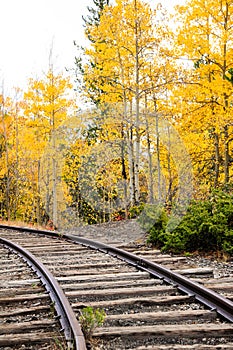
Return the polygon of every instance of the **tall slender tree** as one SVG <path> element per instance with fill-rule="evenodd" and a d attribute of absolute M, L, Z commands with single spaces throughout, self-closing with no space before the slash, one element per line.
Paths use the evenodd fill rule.
<path fill-rule="evenodd" d="M 58 227 L 58 195 L 57 191 L 58 183 L 58 167 L 57 158 L 58 152 L 57 147 L 57 140 L 58 136 L 57 131 L 64 121 L 69 117 L 70 113 L 73 115 L 76 108 L 74 100 L 70 97 L 72 86 L 69 79 L 60 74 L 55 74 L 53 69 L 51 66 L 44 79 L 41 80 L 33 79 L 30 82 L 28 90 L 24 95 L 25 105 L 25 113 L 28 117 L 28 123 L 33 129 L 35 140 L 36 140 L 37 148 L 35 146 L 35 158 L 39 161 L 41 158 L 41 154 L 49 142 L 52 143 L 51 151 L 46 160 L 44 160 L 44 166 L 42 169 L 42 164 L 40 165 L 41 175 L 40 179 L 44 184 L 46 192 L 45 197 L 46 204 L 45 205 L 49 215 L 52 219 L 54 225 Z M 49 157 L 51 158 L 51 162 L 49 162 Z"/>
<path fill-rule="evenodd" d="M 129 172 L 130 180 L 130 201 L 132 205 L 140 201 L 140 186 L 139 182 L 140 166 L 140 148 L 142 125 L 144 122 L 142 114 L 140 110 L 143 104 L 145 93 L 149 100 L 153 100 L 153 96 L 157 94 L 162 96 L 162 86 L 166 84 L 160 73 L 164 70 L 160 69 L 164 64 L 163 57 L 168 47 L 168 29 L 158 21 L 158 18 L 164 18 L 164 13 L 159 9 L 155 11 L 145 2 L 140 0 L 124 1 L 117 0 L 114 5 L 105 7 L 100 18 L 98 25 L 90 27 L 92 42 L 89 48 L 85 50 L 87 64 L 82 66 L 86 92 L 98 100 L 98 104 L 111 103 L 121 103 L 123 106 L 121 116 L 119 116 L 122 120 L 124 138 L 127 142 Z"/>
<path fill-rule="evenodd" d="M 186 58 L 190 63 L 184 67 L 187 72 L 187 76 L 183 80 L 182 88 L 178 89 L 178 93 L 182 98 L 181 104 L 183 115 L 183 121 L 181 121 L 183 128 L 189 129 L 192 135 L 193 143 L 197 146 L 196 151 L 189 142 L 190 149 L 198 165 L 197 170 L 202 168 L 205 172 L 203 175 L 215 187 L 222 183 L 228 184 L 230 177 L 230 161 L 231 157 L 229 145 L 231 141 L 233 129 L 232 110 L 232 88 L 231 75 L 233 64 L 233 51 L 232 47 L 233 33 L 233 5 L 232 1 L 224 0 L 189 0 L 185 6 L 181 6 L 177 8 L 176 18 L 182 24 L 178 30 L 177 40 L 174 48 L 177 56 Z M 196 155 L 198 150 L 199 156 Z"/>
<path fill-rule="evenodd" d="M 76 75 L 76 79 L 79 86 L 79 91 L 81 91 L 83 95 L 90 99 L 94 104 L 99 105 L 99 97 L 102 91 L 99 87 L 98 81 L 92 80 L 91 84 L 89 84 L 89 88 L 85 89 L 87 82 L 87 78 L 84 67 L 87 63 L 85 59 L 85 49 L 78 45 L 76 41 L 74 41 L 74 45 L 76 46 L 78 54 L 75 58 L 75 62 L 76 70 L 75 68 Z M 94 7 L 87 7 L 90 14 L 85 17 L 82 17 L 84 22 L 85 34 L 87 38 L 91 43 L 95 43 L 96 39 L 92 32 L 99 26 L 101 17 L 103 13 L 105 7 L 109 5 L 109 0 L 93 0 Z M 89 61 L 89 65 L 98 69 L 102 69 L 96 65 L 95 61 Z M 83 90 L 86 92 L 83 94 Z"/>

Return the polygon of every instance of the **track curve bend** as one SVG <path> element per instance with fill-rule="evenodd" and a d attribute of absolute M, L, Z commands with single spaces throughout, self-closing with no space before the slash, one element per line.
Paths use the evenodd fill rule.
<path fill-rule="evenodd" d="M 29 251 L 17 244 L 4 238 L 0 237 L 0 243 L 2 245 L 22 258 L 33 271 L 35 272 L 41 283 L 48 293 L 52 304 L 56 312 L 56 317 L 60 323 L 62 332 L 64 332 L 66 344 L 67 349 L 86 350 L 85 340 L 79 324 L 71 307 L 60 286 L 54 277 L 50 272 L 41 262 L 41 261 L 32 254 Z M 43 338 L 43 333 L 40 337 Z M 2 339 L 2 346 L 4 343 Z M 22 340 L 19 339 L 18 342 Z M 1 345 L 1 338 L 0 343 Z"/>
<path fill-rule="evenodd" d="M 233 303 L 230 298 L 226 298 L 177 273 L 145 258 L 118 248 L 98 242 L 70 235 L 61 235 L 55 232 L 47 231 L 39 231 L 32 229 L 20 228 L 20 232 L 16 229 L 9 231 L 2 228 L 0 236 L 9 239 L 22 245 L 43 262 L 59 282 L 78 319 L 82 309 L 87 306 L 104 309 L 107 315 L 103 327 L 97 327 L 93 332 L 92 341 L 87 345 L 94 349 L 122 349 L 135 349 L 139 350 L 150 349 L 196 349 L 233 349 Z M 157 259 L 163 259 L 159 252 L 153 252 Z"/>

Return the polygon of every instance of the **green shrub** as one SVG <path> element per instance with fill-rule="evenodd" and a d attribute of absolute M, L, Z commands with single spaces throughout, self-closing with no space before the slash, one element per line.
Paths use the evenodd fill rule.
<path fill-rule="evenodd" d="M 222 245 L 223 251 L 227 253 L 232 256 L 233 256 L 233 230 L 229 230 L 225 235 L 224 239 L 223 240 Z"/>
<path fill-rule="evenodd" d="M 221 191 L 214 191 L 206 201 L 193 201 L 190 205 L 186 213 L 181 222 L 177 224 L 178 218 L 172 217 L 168 219 L 161 209 L 153 226 L 148 229 L 149 234 L 148 241 L 164 251 L 170 251 L 175 253 L 201 251 L 206 252 L 222 250 L 233 256 L 233 194 Z M 155 218 L 149 210 L 150 215 L 145 215 L 145 222 L 147 218 L 150 225 L 151 223 L 151 216 Z M 146 223 L 143 224 L 146 228 Z"/>
<path fill-rule="evenodd" d="M 104 322 L 105 317 L 106 315 L 104 310 L 99 308 L 95 309 L 89 306 L 87 307 L 86 307 L 81 310 L 81 314 L 79 318 L 79 321 L 86 340 L 86 341 L 90 341 L 92 338 L 93 333 L 96 327 L 97 327 L 101 326 Z"/>
<path fill-rule="evenodd" d="M 152 243 L 159 247 L 161 247 L 164 240 L 163 237 L 167 224 L 168 220 L 168 216 L 167 215 L 164 208 L 158 205 L 150 205 L 146 204 L 143 211 L 138 219 L 141 226 L 145 231 L 150 232 L 150 234 L 148 238 L 148 243 Z"/>
<path fill-rule="evenodd" d="M 129 214 L 130 218 L 137 218 L 143 210 L 145 205 L 144 203 L 140 203 L 139 205 L 130 207 L 129 210 Z"/>

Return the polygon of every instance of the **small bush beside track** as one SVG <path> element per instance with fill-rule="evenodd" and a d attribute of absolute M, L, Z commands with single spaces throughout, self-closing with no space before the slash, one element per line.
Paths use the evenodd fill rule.
<path fill-rule="evenodd" d="M 146 224 L 151 220 L 156 218 L 156 222 L 148 231 L 148 242 L 164 251 L 169 251 L 173 253 L 178 253 L 200 251 L 200 252 L 221 251 L 233 256 L 233 193 L 229 191 L 215 190 L 204 200 L 193 200 L 190 204 L 186 213 L 179 224 L 176 226 L 176 217 L 170 218 L 165 209 L 158 206 L 149 206 L 144 211 L 144 215 L 139 220 L 142 225 L 146 230 Z M 174 229 L 171 228 L 174 223 Z"/>

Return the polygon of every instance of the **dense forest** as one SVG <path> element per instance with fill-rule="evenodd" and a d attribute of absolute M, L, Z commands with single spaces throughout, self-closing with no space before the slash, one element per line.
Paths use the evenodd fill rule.
<path fill-rule="evenodd" d="M 54 226 L 64 228 L 113 220 L 121 220 L 135 217 L 142 213 L 141 220 L 148 230 L 152 229 L 152 240 L 161 245 L 162 236 L 177 232 L 166 238 L 166 244 L 187 249 L 179 235 L 187 229 L 182 219 L 185 214 L 199 217 L 206 209 L 205 218 L 211 213 L 211 218 L 203 232 L 214 226 L 212 221 L 215 211 L 224 208 L 224 225 L 214 234 L 216 246 L 231 252 L 233 231 L 232 189 L 233 163 L 233 0 L 189 0 L 182 6 L 177 6 L 174 13 L 168 14 L 161 4 L 138 0 L 93 0 L 93 6 L 88 9 L 89 16 L 83 18 L 86 46 L 80 47 L 78 41 L 73 42 L 78 52 L 74 60 L 74 69 L 58 74 L 51 63 L 45 76 L 30 79 L 26 91 L 16 89 L 14 95 L 6 96 L 3 87 L 0 96 L 0 214 L 1 220 L 17 220 L 45 225 L 49 222 Z M 86 107 L 77 104 L 76 93 Z M 226 237 L 218 239 L 223 232 Z M 155 229 L 154 222 L 161 226 Z"/>

